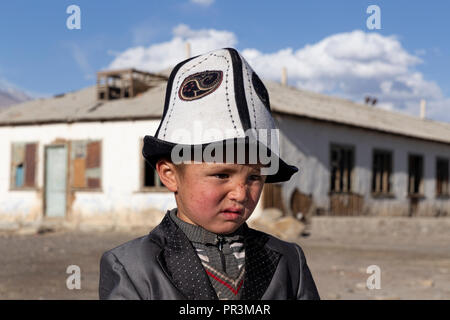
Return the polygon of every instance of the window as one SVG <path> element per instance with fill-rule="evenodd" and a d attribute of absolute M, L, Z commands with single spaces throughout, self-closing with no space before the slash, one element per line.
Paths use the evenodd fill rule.
<path fill-rule="evenodd" d="M 354 148 L 351 146 L 347 146 L 331 145 L 330 152 L 331 159 L 330 160 L 331 166 L 330 170 L 331 174 L 330 191 L 333 192 L 351 192 L 352 188 L 351 184 L 353 168 L 354 164 Z"/>
<path fill-rule="evenodd" d="M 13 143 L 11 150 L 11 189 L 19 189 L 36 188 L 36 170 L 37 148 L 37 143 Z"/>
<path fill-rule="evenodd" d="M 436 165 L 436 192 L 437 196 L 446 196 L 450 195 L 449 188 L 449 159 L 437 158 Z"/>
<path fill-rule="evenodd" d="M 84 141 L 71 141 L 71 187 L 77 189 L 101 189 L 101 141 L 94 141 L 86 140 Z"/>
<path fill-rule="evenodd" d="M 372 177 L 372 192 L 379 194 L 389 194 L 391 190 L 391 184 L 392 162 L 392 154 L 390 151 L 380 150 L 374 150 L 373 156 Z"/>
<path fill-rule="evenodd" d="M 140 187 L 142 191 L 169 191 L 161 181 L 157 172 L 144 158 L 141 153 L 140 159 L 141 165 L 141 178 Z M 140 150 L 142 150 L 143 144 L 143 138 L 140 138 Z"/>
<path fill-rule="evenodd" d="M 422 190 L 423 168 L 423 157 L 419 155 L 409 155 L 408 168 L 408 195 L 417 195 L 422 194 Z"/>
<path fill-rule="evenodd" d="M 165 188 L 164 184 L 161 181 L 156 171 L 147 161 L 143 160 L 144 164 L 143 165 L 143 188 L 155 188 L 153 187 L 160 188 Z"/>

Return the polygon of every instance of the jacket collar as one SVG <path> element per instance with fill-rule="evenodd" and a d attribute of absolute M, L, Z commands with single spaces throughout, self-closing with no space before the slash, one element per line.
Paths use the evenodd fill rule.
<path fill-rule="evenodd" d="M 191 243 L 184 233 L 170 217 L 170 211 L 168 211 L 159 226 L 164 240 L 165 245 L 159 258 L 160 265 L 166 272 L 172 282 L 185 297 L 190 300 L 216 300 L 218 299 L 214 289 Z M 265 245 L 269 238 L 266 234 L 249 228 L 245 222 L 243 228 L 245 252 L 245 268 L 246 268 L 242 290 L 241 300 L 257 300 L 261 298 L 267 289 L 272 279 L 278 264 L 281 254 L 269 248 Z"/>

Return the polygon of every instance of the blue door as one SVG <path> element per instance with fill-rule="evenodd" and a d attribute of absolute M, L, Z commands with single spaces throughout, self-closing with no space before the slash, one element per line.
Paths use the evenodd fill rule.
<path fill-rule="evenodd" d="M 66 213 L 66 204 L 67 172 L 67 146 L 48 146 L 45 150 L 46 155 L 45 172 L 45 215 L 48 217 L 64 217 Z"/>

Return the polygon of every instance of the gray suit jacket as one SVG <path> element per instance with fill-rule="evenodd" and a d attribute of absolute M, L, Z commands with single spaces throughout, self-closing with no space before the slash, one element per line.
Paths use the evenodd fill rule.
<path fill-rule="evenodd" d="M 199 259 L 188 239 L 167 213 L 161 223 L 146 236 L 130 241 L 104 253 L 101 258 L 100 267 L 99 295 L 100 299 L 131 299 L 162 300 L 185 299 L 200 300 L 217 299 L 217 296 Z M 312 299 L 320 299 L 319 295 L 302 250 L 297 244 L 286 242 L 267 234 L 250 228 L 245 224 L 245 235 L 244 242 L 246 254 L 245 261 L 246 272 L 243 281 L 241 299 L 247 300 Z"/>

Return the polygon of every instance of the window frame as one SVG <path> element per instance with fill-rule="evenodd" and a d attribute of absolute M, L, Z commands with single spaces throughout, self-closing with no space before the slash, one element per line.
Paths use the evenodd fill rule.
<path fill-rule="evenodd" d="M 372 163 L 370 185 L 371 194 L 373 198 L 384 198 L 386 197 L 391 198 L 395 197 L 392 189 L 393 187 L 393 183 L 394 161 L 394 153 L 391 149 L 375 148 L 372 151 Z M 389 162 L 388 166 L 389 166 L 387 181 L 387 186 L 388 190 L 383 190 L 383 182 L 380 187 L 381 191 L 374 190 L 375 168 L 375 156 L 378 154 L 385 154 L 389 156 Z"/>
<path fill-rule="evenodd" d="M 39 141 L 15 141 L 10 143 L 10 168 L 9 191 L 35 191 L 39 189 L 38 185 L 38 181 L 39 147 Z M 34 177 L 33 186 L 28 186 L 25 184 L 26 174 L 26 168 L 25 166 L 26 160 L 24 157 L 24 185 L 18 188 L 15 183 L 15 167 L 13 163 L 14 146 L 22 144 L 26 147 L 26 145 L 33 144 L 35 145 L 35 149 L 34 172 Z M 26 157 L 26 155 L 23 156 Z"/>
<path fill-rule="evenodd" d="M 408 153 L 407 160 L 407 196 L 410 198 L 424 198 L 424 178 L 425 162 L 425 158 L 423 154 L 415 153 Z M 410 183 L 410 175 L 411 167 L 410 169 L 411 160 L 410 162 L 411 157 L 416 157 L 420 158 L 422 162 L 421 165 L 420 180 L 419 184 L 418 191 L 417 193 L 412 193 L 410 192 L 411 188 Z"/>
<path fill-rule="evenodd" d="M 139 157 L 139 172 L 140 170 L 139 177 L 139 192 L 170 192 L 170 191 L 161 181 L 157 172 L 152 168 L 154 170 L 155 174 L 154 179 L 158 180 L 159 181 L 161 185 L 159 186 L 145 186 L 145 173 L 146 161 L 142 154 L 142 152 L 139 152 L 140 156 Z M 141 151 L 143 147 L 143 138 L 141 138 L 140 141 L 139 146 Z"/>
<path fill-rule="evenodd" d="M 70 177 L 69 182 L 69 190 L 76 192 L 103 192 L 103 139 L 76 139 L 74 140 L 70 140 L 68 144 L 69 144 L 68 150 L 69 154 L 69 165 L 70 163 L 69 173 Z M 74 142 L 87 142 L 87 144 L 91 142 L 100 142 L 99 159 L 99 169 L 100 173 L 99 177 L 100 181 L 100 185 L 98 188 L 82 187 L 74 187 L 73 185 L 74 179 L 74 172 L 73 168 L 74 162 L 72 158 L 72 150 Z M 86 160 L 87 158 L 87 150 L 86 152 Z"/>
<path fill-rule="evenodd" d="M 351 144 L 333 143 L 335 142 L 329 144 L 329 172 L 330 176 L 329 183 L 330 181 L 329 190 L 329 194 L 354 194 L 354 187 L 355 183 L 354 182 L 356 162 L 356 146 Z M 333 167 L 332 166 L 333 162 L 332 157 L 332 152 L 334 148 L 343 149 L 347 151 L 351 151 L 352 158 L 351 159 L 351 167 L 349 175 L 348 181 L 350 185 L 345 191 L 340 190 L 338 191 L 332 189 L 332 179 L 333 175 L 332 171 Z"/>
<path fill-rule="evenodd" d="M 450 198 L 450 159 L 445 157 L 438 156 L 437 155 L 435 165 L 436 163 L 435 170 L 435 180 L 436 178 L 435 190 L 436 198 Z M 440 161 L 442 161 L 446 162 L 447 167 L 446 188 L 446 192 L 438 192 L 439 181 L 438 170 L 438 165 Z"/>

